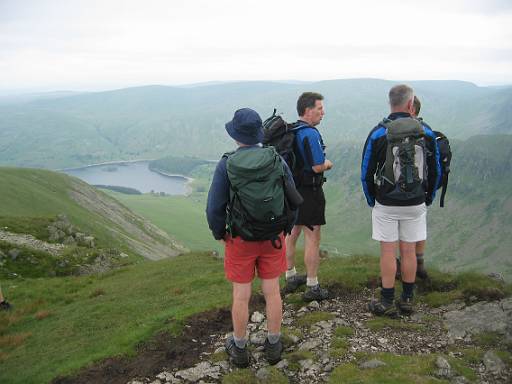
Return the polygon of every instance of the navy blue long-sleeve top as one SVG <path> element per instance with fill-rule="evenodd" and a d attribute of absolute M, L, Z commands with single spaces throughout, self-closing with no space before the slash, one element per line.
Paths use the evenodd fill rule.
<path fill-rule="evenodd" d="M 227 158 L 223 157 L 218 163 L 215 171 L 208 195 L 206 211 L 207 219 L 210 228 L 215 239 L 218 240 L 224 239 L 226 232 L 226 221 L 227 215 L 226 210 L 230 195 L 230 187 L 227 170 Z M 289 185 L 295 186 L 292 174 L 288 166 L 284 160 L 282 160 Z M 257 150 L 263 147 L 259 145 L 249 146 L 239 147 L 236 151 L 251 150 Z"/>
<path fill-rule="evenodd" d="M 434 199 L 441 179 L 441 171 L 439 150 L 435 135 L 430 127 L 423 122 L 421 122 L 425 132 L 426 146 L 428 150 L 433 155 L 427 157 L 427 164 L 428 170 L 427 175 L 428 181 L 426 195 L 416 199 L 407 201 L 398 201 L 387 198 L 381 190 L 376 188 L 374 180 L 374 176 L 378 168 L 384 164 L 386 158 L 387 142 L 386 136 L 387 130 L 382 124 L 377 125 L 369 134 L 366 140 L 362 154 L 361 171 L 361 180 L 364 194 L 369 206 L 373 208 L 376 199 L 382 205 L 398 206 L 405 205 L 416 205 L 426 202 L 429 206 Z M 410 113 L 396 112 L 388 116 L 389 120 L 411 117 Z"/>

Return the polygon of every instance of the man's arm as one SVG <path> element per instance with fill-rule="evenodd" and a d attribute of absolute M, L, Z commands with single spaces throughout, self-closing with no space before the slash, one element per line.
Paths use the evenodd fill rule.
<path fill-rule="evenodd" d="M 217 165 L 208 195 L 206 211 L 207 219 L 208 223 L 213 235 L 216 240 L 221 240 L 225 238 L 226 230 L 226 209 L 229 199 L 229 180 L 227 175 L 226 158 L 222 158 Z"/>
<path fill-rule="evenodd" d="M 322 146 L 320 142 L 320 136 L 317 130 L 311 130 L 308 134 L 303 141 L 304 153 L 309 163 L 312 167 L 312 170 L 316 173 L 321 173 L 331 169 L 333 165 L 331 161 L 326 159 L 323 150 Z"/>
<path fill-rule="evenodd" d="M 385 128 L 377 126 L 371 131 L 367 138 L 363 149 L 361 167 L 361 179 L 363 191 L 369 206 L 372 207 L 375 205 L 375 188 L 374 177 L 377 167 L 376 151 L 375 144 L 377 139 L 385 135 Z"/>

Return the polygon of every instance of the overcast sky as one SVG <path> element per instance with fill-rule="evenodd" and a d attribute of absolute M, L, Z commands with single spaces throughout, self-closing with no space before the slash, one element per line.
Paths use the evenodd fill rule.
<path fill-rule="evenodd" d="M 318 80 L 342 78 L 369 77 L 397 80 L 428 79 L 452 79 L 472 81 L 480 85 L 512 84 L 512 0 L 460 0 L 401 1 L 353 0 L 349 1 L 297 0 L 290 1 L 240 0 L 0 0 L 0 90 L 34 91 L 49 90 L 97 90 L 149 84 L 178 84 L 233 80 Z"/>

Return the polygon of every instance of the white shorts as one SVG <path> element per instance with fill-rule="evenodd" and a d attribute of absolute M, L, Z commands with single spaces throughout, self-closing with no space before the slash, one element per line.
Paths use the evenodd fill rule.
<path fill-rule="evenodd" d="M 427 230 L 426 215 L 427 209 L 425 203 L 414 206 L 384 206 L 375 201 L 375 205 L 372 211 L 372 238 L 377 241 L 394 242 L 399 240 L 407 242 L 414 242 L 426 240 L 427 235 Z"/>

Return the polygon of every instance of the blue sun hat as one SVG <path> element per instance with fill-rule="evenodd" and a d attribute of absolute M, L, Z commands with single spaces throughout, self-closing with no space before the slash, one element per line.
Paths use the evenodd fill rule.
<path fill-rule="evenodd" d="M 233 117 L 233 119 L 225 124 L 225 128 L 228 134 L 235 140 L 243 144 L 250 145 L 254 145 L 262 142 L 263 138 L 262 120 L 257 112 L 249 108 L 243 108 L 236 111 Z"/>

